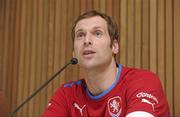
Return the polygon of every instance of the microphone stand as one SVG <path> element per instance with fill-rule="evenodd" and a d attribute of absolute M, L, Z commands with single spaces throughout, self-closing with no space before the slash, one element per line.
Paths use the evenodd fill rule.
<path fill-rule="evenodd" d="M 77 64 L 78 62 L 79 61 L 75 58 L 72 58 L 69 63 L 68 63 L 62 68 L 57 72 L 48 80 L 41 86 L 33 93 L 24 101 L 13 111 L 9 114 L 9 117 L 13 117 L 16 112 L 18 111 L 30 100 L 40 91 L 47 85 L 60 73 L 69 65 L 72 64 Z"/>

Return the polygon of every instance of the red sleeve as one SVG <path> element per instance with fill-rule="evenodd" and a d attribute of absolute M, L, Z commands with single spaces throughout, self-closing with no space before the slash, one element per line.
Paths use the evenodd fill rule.
<path fill-rule="evenodd" d="M 65 95 L 63 91 L 63 88 L 60 88 L 55 94 L 50 101 L 47 108 L 42 116 L 43 117 L 61 117 L 62 115 L 64 116 L 68 116 L 67 107 L 68 109 L 67 102 Z"/>
<path fill-rule="evenodd" d="M 132 75 L 129 79 L 130 80 L 128 86 L 126 95 L 127 101 L 127 106 L 128 106 L 127 110 L 127 114 L 131 112 L 138 111 L 143 111 L 148 112 L 152 114 L 156 117 L 163 117 L 167 116 L 167 113 L 169 116 L 169 110 L 165 95 L 164 95 L 163 91 L 159 78 L 154 74 L 150 72 L 142 71 L 141 72 L 133 73 L 133 77 Z"/>

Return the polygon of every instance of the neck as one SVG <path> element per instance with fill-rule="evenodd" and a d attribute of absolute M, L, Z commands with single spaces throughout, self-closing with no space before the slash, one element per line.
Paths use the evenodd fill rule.
<path fill-rule="evenodd" d="M 85 70 L 86 77 L 85 79 L 88 89 L 93 95 L 97 95 L 101 93 L 107 89 L 115 82 L 117 73 L 117 69 L 115 61 L 112 61 L 111 63 L 105 66 L 96 68 L 96 69 Z"/>

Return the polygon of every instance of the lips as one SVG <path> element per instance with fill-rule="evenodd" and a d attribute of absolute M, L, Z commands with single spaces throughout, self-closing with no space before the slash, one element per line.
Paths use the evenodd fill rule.
<path fill-rule="evenodd" d="M 95 52 L 91 50 L 85 50 L 84 52 L 83 50 L 83 55 L 88 55 L 96 53 Z"/>

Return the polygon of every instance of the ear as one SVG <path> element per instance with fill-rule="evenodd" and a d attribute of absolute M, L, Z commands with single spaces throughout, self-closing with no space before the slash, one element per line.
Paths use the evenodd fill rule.
<path fill-rule="evenodd" d="M 112 50 L 113 54 L 117 54 L 119 51 L 119 45 L 117 40 L 113 40 L 112 46 Z"/>

